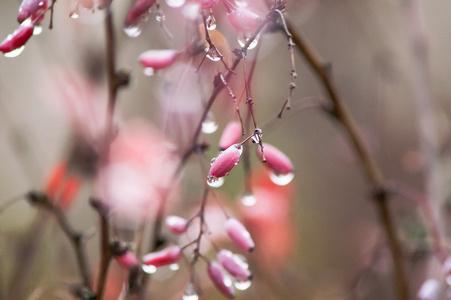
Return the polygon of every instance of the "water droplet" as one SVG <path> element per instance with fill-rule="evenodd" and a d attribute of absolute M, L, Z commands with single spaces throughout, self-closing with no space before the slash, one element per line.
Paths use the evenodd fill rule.
<path fill-rule="evenodd" d="M 217 157 L 213 157 L 210 162 L 210 166 L 211 165 L 216 161 Z"/>
<path fill-rule="evenodd" d="M 156 273 L 157 269 L 155 266 L 151 265 L 142 265 L 142 269 L 145 273 L 150 274 Z"/>
<path fill-rule="evenodd" d="M 280 174 L 276 174 L 272 172 L 270 174 L 270 178 L 272 182 L 278 185 L 282 186 L 286 185 L 290 183 L 294 177 L 294 173 Z"/>
<path fill-rule="evenodd" d="M 219 54 L 217 49 L 213 48 L 208 48 L 207 46 L 206 50 L 207 54 L 206 53 L 206 57 L 215 62 L 221 60 L 221 55 Z"/>
<path fill-rule="evenodd" d="M 150 67 L 147 67 L 143 69 L 143 71 L 144 75 L 149 76 L 155 75 L 154 74 L 154 69 Z"/>
<path fill-rule="evenodd" d="M 37 35 L 41 34 L 43 30 L 42 26 L 38 25 L 36 25 L 34 26 L 33 35 Z"/>
<path fill-rule="evenodd" d="M 183 6 L 182 14 L 187 18 L 191 20 L 195 20 L 197 17 L 199 13 L 199 11 L 200 5 L 197 3 L 187 3 L 187 4 Z"/>
<path fill-rule="evenodd" d="M 213 15 L 211 13 L 207 18 L 206 20 L 207 30 L 211 30 L 210 31 L 215 29 L 216 27 L 216 21 Z"/>
<path fill-rule="evenodd" d="M 79 14 L 78 11 L 74 11 L 70 13 L 70 18 L 74 19 L 78 19 L 79 18 Z"/>
<path fill-rule="evenodd" d="M 235 284 L 235 288 L 237 288 L 239 290 L 245 290 L 249 288 L 251 286 L 252 282 L 249 280 L 245 280 L 247 281 L 235 281 L 234 286 Z"/>
<path fill-rule="evenodd" d="M 246 1 L 242 0 L 235 0 L 235 3 L 237 7 L 247 7 L 248 5 Z"/>
<path fill-rule="evenodd" d="M 4 56 L 10 58 L 16 57 L 22 53 L 25 48 L 25 46 L 23 46 L 7 53 L 4 53 Z"/>
<path fill-rule="evenodd" d="M 215 132 L 218 128 L 218 124 L 216 123 L 214 118 L 212 114 L 210 112 L 202 124 L 202 132 L 206 134 L 210 134 Z"/>
<path fill-rule="evenodd" d="M 243 34 L 240 34 L 237 40 L 240 47 L 244 47 L 246 43 L 249 39 L 250 38 Z M 254 49 L 257 45 L 258 43 L 259 35 L 257 35 L 254 40 L 250 43 L 247 49 L 250 50 Z"/>
<path fill-rule="evenodd" d="M 233 285 L 233 281 L 231 277 L 226 274 L 224 274 L 224 278 L 223 281 L 225 286 L 230 287 Z"/>
<path fill-rule="evenodd" d="M 198 300 L 199 298 L 197 294 L 188 295 L 184 294 L 182 298 L 184 300 Z"/>
<path fill-rule="evenodd" d="M 241 199 L 241 203 L 246 206 L 254 206 L 256 204 L 257 200 L 255 196 L 251 194 L 245 194 Z"/>
<path fill-rule="evenodd" d="M 236 144 L 233 146 L 237 147 L 237 148 L 239 151 L 239 155 L 241 155 L 243 151 L 243 146 L 240 144 Z"/>
<path fill-rule="evenodd" d="M 186 287 L 184 292 L 183 299 L 184 300 L 198 300 L 199 298 L 197 294 L 194 286 L 193 283 L 189 283 Z"/>
<path fill-rule="evenodd" d="M 134 25 L 136 26 L 132 26 L 124 28 L 124 32 L 130 37 L 134 38 L 139 36 L 141 34 L 142 30 L 140 26 L 138 25 Z"/>
<path fill-rule="evenodd" d="M 165 0 L 166 4 L 171 7 L 176 8 L 181 7 L 185 2 L 185 0 Z"/>
<path fill-rule="evenodd" d="M 216 188 L 220 187 L 224 184 L 224 180 L 225 181 L 223 177 L 218 178 L 213 176 L 208 176 L 207 179 L 207 184 L 211 187 Z"/>
<path fill-rule="evenodd" d="M 173 271 L 176 271 L 180 269 L 180 266 L 176 263 L 169 265 L 169 269 Z"/>
<path fill-rule="evenodd" d="M 159 12 L 157 12 L 156 17 L 156 21 L 159 22 L 164 22 L 166 19 L 165 15 L 163 13 Z"/>

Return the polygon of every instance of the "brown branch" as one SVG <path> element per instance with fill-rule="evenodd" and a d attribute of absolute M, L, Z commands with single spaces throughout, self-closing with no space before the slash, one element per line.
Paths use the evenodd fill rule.
<path fill-rule="evenodd" d="M 331 78 L 330 69 L 328 65 L 320 57 L 317 53 L 288 20 L 286 20 L 288 29 L 292 36 L 293 41 L 310 66 L 319 78 L 328 95 L 333 105 L 331 113 L 335 118 L 343 127 L 349 136 L 351 144 L 360 160 L 368 180 L 372 186 L 373 194 L 379 215 L 386 233 L 391 254 L 393 259 L 397 294 L 400 300 L 408 299 L 408 285 L 404 267 L 404 263 L 402 251 L 400 244 L 396 236 L 396 228 L 389 210 L 388 203 L 389 198 L 385 180 L 379 168 L 365 146 L 357 125 L 339 94 Z"/>

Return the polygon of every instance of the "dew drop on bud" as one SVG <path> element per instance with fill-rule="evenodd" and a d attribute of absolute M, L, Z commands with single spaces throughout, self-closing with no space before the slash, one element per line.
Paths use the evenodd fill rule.
<path fill-rule="evenodd" d="M 239 34 L 237 39 L 238 43 L 241 46 L 239 47 L 244 47 L 246 43 L 249 39 L 249 37 L 245 37 L 247 36 L 243 34 Z M 257 35 L 254 40 L 250 43 L 247 49 L 250 50 L 254 49 L 258 44 L 258 40 L 260 36 L 261 35 Z"/>
<path fill-rule="evenodd" d="M 224 183 L 224 181 L 225 181 L 223 177 L 218 178 L 213 176 L 208 176 L 207 179 L 207 183 L 210 187 L 217 188 L 221 187 Z"/>
<path fill-rule="evenodd" d="M 221 60 L 221 57 L 218 52 L 215 48 L 210 48 L 208 47 L 204 50 L 207 52 L 206 57 L 212 61 L 216 62 Z"/>
<path fill-rule="evenodd" d="M 157 13 L 156 16 L 156 21 L 160 23 L 165 21 L 166 19 L 165 15 L 161 13 Z"/>
<path fill-rule="evenodd" d="M 185 0 L 165 0 L 166 4 L 171 7 L 173 8 L 177 8 L 182 6 L 185 2 Z"/>
<path fill-rule="evenodd" d="M 185 300 L 198 300 L 199 298 L 197 294 L 194 286 L 193 283 L 189 283 L 186 287 L 184 291 L 184 293 L 182 299 Z"/>
<path fill-rule="evenodd" d="M 150 274 L 154 274 L 157 270 L 157 268 L 155 266 L 151 265 L 147 265 L 143 264 L 142 267 L 142 269 L 145 273 Z"/>
<path fill-rule="evenodd" d="M 7 53 L 4 53 L 4 56 L 10 58 L 16 57 L 20 55 L 23 51 L 25 48 L 25 46 L 23 46 Z"/>
<path fill-rule="evenodd" d="M 170 270 L 172 271 L 176 271 L 180 269 L 180 268 L 179 264 L 175 263 L 173 265 L 172 263 L 169 267 Z"/>
<path fill-rule="evenodd" d="M 270 177 L 271 181 L 277 185 L 282 186 L 286 185 L 290 183 L 294 177 L 294 173 L 292 172 L 285 174 L 275 174 L 274 172 L 270 172 Z"/>
<path fill-rule="evenodd" d="M 149 77 L 155 74 L 154 69 L 149 67 L 145 68 L 143 70 L 144 75 L 149 76 Z"/>
<path fill-rule="evenodd" d="M 126 28 L 125 26 L 124 31 L 129 37 L 134 38 L 138 37 L 141 34 L 142 30 L 139 25 L 135 25 L 127 27 Z"/>
<path fill-rule="evenodd" d="M 234 284 L 236 289 L 240 290 L 244 290 L 248 289 L 251 285 L 253 283 L 249 280 L 242 281 L 236 280 Z"/>
<path fill-rule="evenodd" d="M 216 132 L 217 128 L 218 130 L 218 125 L 215 120 L 213 115 L 210 113 L 209 113 L 206 118 L 204 122 L 202 124 L 202 132 L 206 134 L 210 134 Z"/>
<path fill-rule="evenodd" d="M 33 35 L 37 35 L 41 34 L 43 30 L 42 28 L 43 27 L 39 25 L 35 25 L 33 31 Z"/>
<path fill-rule="evenodd" d="M 211 14 L 207 17 L 206 22 L 207 31 L 208 30 L 215 30 L 216 28 L 216 21 L 213 15 Z"/>
<path fill-rule="evenodd" d="M 241 203 L 245 206 L 249 206 L 247 207 L 253 206 L 255 205 L 257 201 L 256 197 L 252 194 L 245 194 L 241 199 Z"/>
<path fill-rule="evenodd" d="M 237 7 L 247 7 L 248 5 L 246 1 L 242 0 L 235 0 L 235 3 Z"/>

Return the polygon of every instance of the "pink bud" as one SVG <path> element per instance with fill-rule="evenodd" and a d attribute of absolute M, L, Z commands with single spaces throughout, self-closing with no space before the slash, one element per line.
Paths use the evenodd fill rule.
<path fill-rule="evenodd" d="M 241 138 L 242 134 L 242 130 L 241 125 L 239 122 L 233 121 L 228 123 L 224 130 L 220 139 L 219 146 L 220 150 L 223 150 L 239 142 Z"/>
<path fill-rule="evenodd" d="M 43 16 L 48 6 L 48 1 L 46 0 L 23 0 L 19 8 L 19 10 L 17 19 L 19 23 L 23 22 L 27 19 L 31 17 L 33 22 L 35 19 L 39 18 L 43 18 Z M 38 23 L 42 21 L 41 19 Z"/>
<path fill-rule="evenodd" d="M 136 257 L 131 251 L 127 250 L 126 251 L 124 254 L 120 255 L 115 255 L 114 258 L 119 265 L 123 268 L 127 270 L 131 267 L 139 264 L 139 263 Z"/>
<path fill-rule="evenodd" d="M 141 20 L 144 16 L 150 12 L 151 7 L 155 4 L 156 0 L 138 0 L 129 10 L 126 16 L 125 21 L 125 27 L 127 27 L 136 26 Z"/>
<path fill-rule="evenodd" d="M 249 233 L 246 229 L 237 219 L 233 218 L 230 218 L 226 220 L 225 224 L 225 228 L 227 233 L 232 240 L 240 247 L 244 250 L 250 252 L 252 252 L 255 246 L 255 245 Z"/>
<path fill-rule="evenodd" d="M 239 159 L 242 152 L 242 147 L 240 144 L 236 144 L 229 147 L 224 151 L 219 154 L 212 162 L 211 167 L 209 172 L 209 176 L 219 178 L 227 175 L 231 171 L 233 167 L 239 163 Z"/>
<path fill-rule="evenodd" d="M 209 263 L 207 270 L 209 276 L 212 281 L 216 287 L 225 297 L 230 298 L 234 298 L 234 289 L 231 278 L 225 273 L 223 269 L 219 263 L 213 261 Z"/>
<path fill-rule="evenodd" d="M 263 144 L 263 149 L 266 160 L 266 166 L 272 171 L 276 174 L 284 174 L 293 173 L 294 169 L 290 159 L 283 153 L 279 150 L 273 146 L 268 144 Z M 260 157 L 262 157 L 261 147 L 258 148 Z"/>
<path fill-rule="evenodd" d="M 166 225 L 172 233 L 177 234 L 181 234 L 186 232 L 187 230 L 187 223 L 188 223 L 186 219 L 176 216 L 168 216 L 166 219 Z"/>
<path fill-rule="evenodd" d="M 248 268 L 247 264 L 237 255 L 232 253 L 231 251 L 226 250 L 222 249 L 217 255 L 218 261 L 227 272 L 231 275 L 237 279 L 241 281 L 246 281 L 251 279 L 252 275 Z"/>
<path fill-rule="evenodd" d="M 99 9 L 103 9 L 111 5 L 111 4 L 113 0 L 98 0 L 98 5 L 97 5 Z"/>
<path fill-rule="evenodd" d="M 25 44 L 33 34 L 34 26 L 32 25 L 21 25 L 15 32 L 7 37 L 0 45 L 0 51 L 4 53 L 8 53 L 21 47 L 25 45 Z"/>
<path fill-rule="evenodd" d="M 217 5 L 219 1 L 220 0 L 198 0 L 196 1 L 200 4 L 200 8 L 203 9 L 210 9 Z"/>
<path fill-rule="evenodd" d="M 254 32 L 258 28 L 262 21 L 262 18 L 256 13 L 246 8 L 242 7 L 237 7 L 237 8 L 227 13 L 228 20 L 234 28 L 240 32 L 249 33 Z"/>
<path fill-rule="evenodd" d="M 178 54 L 176 50 L 150 50 L 141 54 L 139 58 L 140 62 L 143 67 L 151 68 L 155 70 L 167 68 L 173 64 L 176 61 Z"/>
<path fill-rule="evenodd" d="M 142 260 L 145 265 L 152 265 L 156 267 L 172 264 L 177 262 L 182 256 L 182 252 L 180 247 L 178 246 L 171 246 L 169 247 L 164 249 L 160 251 L 150 253 L 145 255 Z"/>

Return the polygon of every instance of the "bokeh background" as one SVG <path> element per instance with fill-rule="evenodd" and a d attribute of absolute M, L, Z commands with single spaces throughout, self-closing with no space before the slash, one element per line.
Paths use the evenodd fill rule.
<path fill-rule="evenodd" d="M 280 219 L 271 225 L 270 235 L 248 259 L 255 278 L 250 289 L 237 293 L 237 299 L 394 299 L 391 260 L 365 175 L 341 127 L 319 108 L 297 109 L 306 101 L 328 101 L 324 90 L 301 56 L 296 51 L 297 87 L 293 95 L 293 108 L 282 120 L 269 123 L 277 115 L 288 92 L 290 65 L 286 39 L 281 33 L 268 33 L 261 38 L 261 49 L 252 85 L 257 121 L 263 125 L 264 142 L 275 145 L 290 157 L 297 171 L 293 182 L 281 191 L 274 187 L 273 207 L 285 206 Z M 440 0 L 295 0 L 287 2 L 287 16 L 324 59 L 332 64 L 334 82 L 356 120 L 369 149 L 387 178 L 426 192 L 431 180 L 435 180 L 437 189 L 432 202 L 445 235 L 449 176 L 448 172 L 450 111 L 449 96 L 451 25 L 449 18 L 451 2 Z M 78 76 L 95 85 L 99 97 L 106 97 L 105 44 L 102 12 L 85 12 L 76 20 L 68 18 L 72 3 L 60 0 L 55 4 L 54 29 L 48 30 L 48 15 L 43 23 L 44 31 L 28 42 L 23 53 L 15 58 L 0 57 L 0 202 L 33 189 L 41 190 L 50 169 L 70 152 L 74 136 L 63 91 L 84 97 L 82 93 L 71 92 L 72 76 Z M 159 128 L 170 127 L 168 135 L 181 147 L 185 147 L 200 112 L 187 110 L 200 107 L 211 89 L 213 75 L 218 66 L 208 62 L 201 67 L 202 92 L 187 89 L 178 95 L 174 106 L 167 108 L 164 82 L 171 82 L 190 66 L 161 72 L 150 77 L 144 75 L 137 56 L 147 49 L 183 48 L 189 27 L 181 15 L 181 9 L 173 9 L 161 3 L 166 15 L 166 25 L 175 37 L 169 40 L 152 15 L 138 38 L 130 38 L 123 31 L 123 20 L 131 1 L 115 0 L 113 6 L 117 43 L 117 67 L 131 71 L 131 84 L 119 93 L 117 112 L 119 125 L 136 118 L 147 120 Z M 33 254 L 19 251 L 41 215 L 25 201 L 20 201 L 0 212 L 0 289 L 4 297 L 16 266 L 24 261 L 20 299 L 71 299 L 68 293 L 52 290 L 58 282 L 76 282 L 77 272 L 71 246 L 48 215 Z M 403 247 L 412 300 L 424 279 L 434 277 L 445 283 L 440 267 L 431 254 L 425 219 L 414 202 L 394 196 L 390 203 Z M 76 202 L 66 214 L 74 227 L 94 235 L 87 242 L 93 272 L 98 258 L 97 217 L 86 202 L 93 193 L 92 181 L 86 179 Z M 196 210 L 202 191 L 203 178 L 198 160 L 192 158 L 182 178 L 181 195 L 170 211 L 187 217 Z M 176 274 L 162 270 L 150 284 L 149 299 L 180 299 L 188 279 L 184 266 Z M 205 155 L 205 166 L 217 153 L 216 144 L 226 123 L 233 118 L 234 108 L 229 97 L 224 92 L 211 110 L 219 128 L 215 133 L 201 137 L 212 145 Z M 253 212 L 240 211 L 239 199 L 243 189 L 243 172 L 234 170 L 221 188 L 216 191 L 223 204 L 238 216 L 249 217 Z M 16 18 L 19 0 L 3 0 L 0 5 L 0 37 L 5 37 L 17 28 Z M 219 29 L 227 38 L 232 49 L 237 47 L 235 33 L 224 16 L 226 10 L 221 6 L 215 12 Z M 209 285 L 201 261 L 199 271 L 204 292 L 202 299 L 221 299 L 220 295 Z M 261 174 L 260 185 L 272 190 L 256 157 L 252 151 L 252 167 L 256 174 Z M 426 116 L 432 116 L 431 139 L 425 138 L 420 125 Z M 124 274 L 113 264 L 110 279 L 117 288 Z M 425 176 L 430 161 L 434 161 L 433 176 Z M 252 6 L 264 13 L 264 5 L 256 0 Z M 434 149 L 424 154 L 424 141 Z M 238 89 L 240 80 L 231 80 L 231 86 Z M 432 109 L 430 115 L 421 103 L 428 103 Z M 181 79 L 191 82 L 195 76 L 187 75 Z"/>

